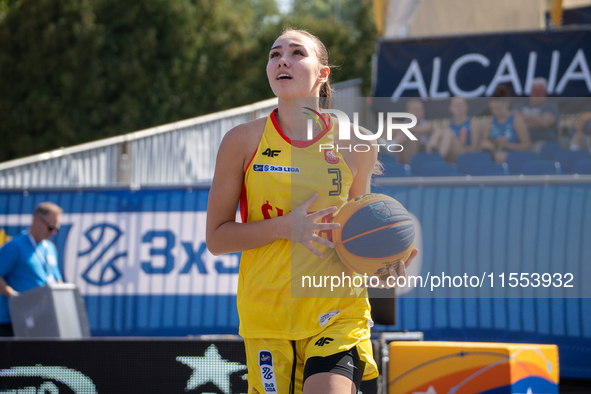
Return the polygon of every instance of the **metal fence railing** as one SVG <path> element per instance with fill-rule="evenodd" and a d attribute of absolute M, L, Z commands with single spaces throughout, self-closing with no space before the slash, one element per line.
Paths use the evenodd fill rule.
<path fill-rule="evenodd" d="M 269 114 L 277 105 L 277 99 L 273 98 L 250 105 L 106 139 L 10 161 L 0 164 L 0 188 L 75 187 L 119 185 L 126 184 L 133 188 L 151 185 L 193 184 L 212 180 L 217 151 L 222 138 L 232 127 Z M 362 79 L 357 79 L 333 85 L 336 97 L 360 97 Z"/>

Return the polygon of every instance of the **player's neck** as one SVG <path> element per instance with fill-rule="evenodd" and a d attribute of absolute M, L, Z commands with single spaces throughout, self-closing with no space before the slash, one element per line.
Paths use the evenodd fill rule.
<path fill-rule="evenodd" d="M 318 100 L 314 98 L 307 98 L 285 99 L 280 98 L 278 104 L 278 111 L 276 115 L 276 119 L 283 133 L 292 140 L 308 140 L 307 128 L 308 120 L 313 119 L 309 113 L 311 113 L 310 109 L 319 112 Z M 313 136 L 318 135 L 322 130 L 314 120 L 313 125 Z"/>
<path fill-rule="evenodd" d="M 32 226 L 29 230 L 29 233 L 33 239 L 34 239 L 37 244 L 42 241 L 43 241 L 43 238 L 41 234 L 37 231 L 34 230 L 37 230 L 33 227 Z"/>
<path fill-rule="evenodd" d="M 508 113 L 499 114 L 501 115 L 497 116 L 497 121 L 500 123 L 505 123 L 509 118 L 511 114 L 511 112 L 506 112 Z"/>
<path fill-rule="evenodd" d="M 458 117 L 454 116 L 453 115 L 452 121 L 453 119 L 453 124 L 458 125 L 464 123 L 468 118 L 468 116 L 466 115 L 462 115 Z"/>

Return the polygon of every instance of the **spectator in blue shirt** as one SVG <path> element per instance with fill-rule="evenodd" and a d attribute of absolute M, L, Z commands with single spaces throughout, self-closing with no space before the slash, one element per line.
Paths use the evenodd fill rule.
<path fill-rule="evenodd" d="M 520 113 L 509 110 L 509 92 L 507 88 L 501 85 L 496 89 L 494 94 L 489 98 L 489 108 L 492 115 L 491 119 L 487 120 L 483 127 L 483 137 L 480 144 L 481 150 L 488 151 L 493 155 L 495 161 L 500 162 L 505 162 L 507 157 L 507 151 L 515 151 L 530 150 L 531 143 L 528 129 Z"/>
<path fill-rule="evenodd" d="M 547 96 L 547 82 L 545 78 L 538 77 L 532 81 L 530 96 L 528 100 L 517 103 L 513 109 L 517 111 L 521 114 L 524 121 L 529 130 L 533 150 L 539 153 L 544 142 L 549 141 L 556 141 L 558 136 L 557 127 L 560 116 L 558 105 L 554 102 L 550 101 Z"/>
<path fill-rule="evenodd" d="M 0 299 L 0 336 L 14 336 L 8 306 L 8 298 L 18 296 L 19 292 L 23 292 L 51 283 L 62 282 L 62 277 L 58 267 L 56 246 L 47 239 L 59 230 L 63 210 L 55 204 L 48 202 L 43 202 L 36 207 L 33 214 L 33 222 L 28 230 L 16 236 L 0 249 Z"/>
<path fill-rule="evenodd" d="M 465 98 L 456 96 L 450 99 L 449 110 L 452 115 L 451 119 L 443 127 L 435 128 L 427 146 L 427 152 L 439 152 L 446 161 L 455 163 L 458 156 L 464 153 L 478 151 L 479 149 L 480 126 L 477 120 L 468 116 L 468 104 Z"/>

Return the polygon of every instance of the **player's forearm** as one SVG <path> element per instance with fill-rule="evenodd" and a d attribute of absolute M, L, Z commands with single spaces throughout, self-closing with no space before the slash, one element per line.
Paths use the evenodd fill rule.
<path fill-rule="evenodd" d="M 3 277 L 1 275 L 0 277 L 0 293 L 4 296 L 9 298 L 13 296 L 19 294 L 12 287 L 8 286 Z"/>
<path fill-rule="evenodd" d="M 524 118 L 526 125 L 530 128 L 537 129 L 546 128 L 550 127 L 554 125 L 556 120 L 553 116 L 549 114 L 545 113 L 543 114 L 524 114 Z"/>
<path fill-rule="evenodd" d="M 289 239 L 291 230 L 290 225 L 289 214 L 285 216 L 249 223 L 245 223 L 227 222 L 222 224 L 210 234 L 208 234 L 206 242 L 209 250 L 212 254 L 216 255 L 239 252 L 255 248 L 269 244 L 280 239 Z"/>

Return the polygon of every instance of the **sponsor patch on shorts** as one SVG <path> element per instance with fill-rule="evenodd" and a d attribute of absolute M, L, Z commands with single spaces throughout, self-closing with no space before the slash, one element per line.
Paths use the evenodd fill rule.
<path fill-rule="evenodd" d="M 259 364 L 264 391 L 266 393 L 277 393 L 276 379 L 274 374 L 273 359 L 271 352 L 267 350 L 261 350 L 259 353 Z"/>

